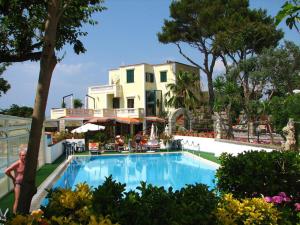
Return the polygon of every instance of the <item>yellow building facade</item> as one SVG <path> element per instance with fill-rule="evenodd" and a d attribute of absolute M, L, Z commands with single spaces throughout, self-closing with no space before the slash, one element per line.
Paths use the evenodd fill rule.
<path fill-rule="evenodd" d="M 166 63 L 152 65 L 144 63 L 139 64 L 122 66 L 117 69 L 113 69 L 109 71 L 109 84 L 89 87 L 88 92 L 87 108 L 95 110 L 94 117 L 118 117 L 137 118 L 142 119 L 149 116 L 159 116 L 162 111 L 170 112 L 174 109 L 165 107 L 164 102 L 165 95 L 167 91 L 167 84 L 172 83 L 176 83 L 176 78 L 175 74 L 181 71 L 188 71 L 193 73 L 199 78 L 199 69 L 189 65 L 171 61 L 167 61 Z"/>

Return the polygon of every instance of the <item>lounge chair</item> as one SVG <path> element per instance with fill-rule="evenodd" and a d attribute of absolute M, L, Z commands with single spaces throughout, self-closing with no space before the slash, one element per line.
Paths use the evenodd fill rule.
<path fill-rule="evenodd" d="M 99 142 L 90 142 L 88 145 L 90 154 L 96 153 L 97 154 L 101 153 L 101 151 L 99 149 Z"/>

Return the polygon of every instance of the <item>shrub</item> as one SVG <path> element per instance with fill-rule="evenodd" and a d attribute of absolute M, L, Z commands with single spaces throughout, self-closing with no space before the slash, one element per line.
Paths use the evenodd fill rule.
<path fill-rule="evenodd" d="M 89 220 L 91 215 L 92 197 L 92 193 L 90 187 L 85 183 L 76 185 L 75 191 L 68 189 L 58 189 L 51 191 L 48 195 L 49 202 L 47 206 L 42 208 L 45 213 L 45 218 L 50 218 L 55 215 L 57 218 L 62 217 L 58 220 L 71 221 L 80 223 L 84 223 Z"/>
<path fill-rule="evenodd" d="M 274 152 L 256 151 L 252 151 L 250 152 L 242 153 L 237 156 L 233 156 L 229 154 L 223 154 L 220 158 L 221 165 L 216 173 L 218 190 L 224 193 L 231 193 L 236 197 L 240 198 L 257 196 L 258 195 L 263 194 L 264 196 L 275 195 L 280 192 L 284 191 L 288 195 L 292 196 L 295 200 L 299 199 L 300 181 L 300 157 L 299 153 L 290 151 L 284 152 L 272 151 Z"/>
<path fill-rule="evenodd" d="M 148 185 L 144 182 L 134 191 L 125 192 L 125 185 L 115 181 L 109 176 L 102 185 L 92 190 L 85 184 L 77 185 L 74 191 L 67 189 L 57 189 L 49 192 L 48 196 L 49 200 L 49 204 L 44 208 L 45 212 L 45 218 L 54 222 L 54 224 L 91 224 L 92 218 L 108 218 L 113 223 L 119 223 L 123 225 L 143 225 L 178 224 L 182 225 L 203 224 L 215 224 L 216 221 L 214 213 L 216 209 L 217 199 L 214 193 L 209 190 L 207 186 L 202 184 L 188 185 L 180 190 L 173 192 L 172 188 L 166 190 L 162 187 L 157 187 L 152 185 Z"/>
<path fill-rule="evenodd" d="M 273 204 L 269 204 L 262 198 L 254 198 L 238 200 L 233 197 L 232 194 L 225 194 L 219 203 L 216 212 L 217 219 L 219 224 L 229 225 L 242 224 L 248 225 L 257 224 L 277 224 L 280 218 L 280 214 Z"/>

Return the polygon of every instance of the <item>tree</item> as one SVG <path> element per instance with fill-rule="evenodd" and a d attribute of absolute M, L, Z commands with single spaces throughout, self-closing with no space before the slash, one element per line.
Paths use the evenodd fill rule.
<path fill-rule="evenodd" d="M 234 119 L 238 116 L 241 110 L 242 104 L 242 99 L 241 95 L 242 91 L 241 89 L 234 80 L 230 80 L 228 77 L 224 76 L 218 76 L 214 81 L 215 100 L 214 105 L 214 112 L 218 113 L 221 120 L 223 127 L 225 127 L 226 131 L 226 138 L 231 139 L 235 138 L 234 137 L 233 131 L 232 127 Z M 227 123 L 224 124 L 224 121 L 221 115 L 222 112 L 225 112 L 226 114 Z"/>
<path fill-rule="evenodd" d="M 22 184 L 19 203 L 17 211 L 21 213 L 28 213 L 30 208 L 31 199 L 36 192 L 35 181 L 36 172 L 39 148 L 41 137 L 47 100 L 52 74 L 57 63 L 58 59 L 56 51 L 61 50 L 65 44 L 71 44 L 76 54 L 85 52 L 85 48 L 79 38 L 88 34 L 82 31 L 82 26 L 85 22 L 94 26 L 97 22 L 91 19 L 91 15 L 95 12 L 99 12 L 105 9 L 101 6 L 102 0 L 75 0 L 71 1 L 65 0 L 51 0 L 43 1 L 35 0 L 25 1 L 17 0 L 15 1 L 1 1 L 0 5 L 1 25 L 1 37 L 0 58 L 1 62 L 14 62 L 30 60 L 40 60 L 40 70 L 31 125 L 23 184 Z"/>
<path fill-rule="evenodd" d="M 0 97 L 2 96 L 2 92 L 4 95 L 10 88 L 10 84 L 3 78 L 1 76 L 6 69 L 6 67 L 10 64 L 6 63 L 2 63 L 4 64 L 0 64 Z"/>
<path fill-rule="evenodd" d="M 21 107 L 15 104 L 13 104 L 7 109 L 2 109 L 0 112 L 0 114 L 16 116 L 22 117 L 26 117 L 30 118 L 32 117 L 33 109 L 32 107 L 22 106 Z"/>
<path fill-rule="evenodd" d="M 274 49 L 267 49 L 262 52 L 258 57 L 259 58 L 258 62 L 262 71 L 267 77 L 267 84 L 264 88 L 264 92 L 268 97 L 268 101 L 275 96 L 284 96 L 287 94 L 293 94 L 293 90 L 300 88 L 300 47 L 293 43 L 294 42 L 285 41 L 284 45 L 278 48 Z"/>
<path fill-rule="evenodd" d="M 73 100 L 74 108 L 82 108 L 83 104 L 81 100 L 79 99 L 75 99 Z"/>
<path fill-rule="evenodd" d="M 181 71 L 175 75 L 176 79 L 175 83 L 170 83 L 166 85 L 166 86 L 168 90 L 165 95 L 165 105 L 169 107 L 180 108 L 185 108 L 189 110 L 193 110 L 194 109 L 199 105 L 200 101 L 200 94 L 198 91 L 200 88 L 200 82 L 199 78 L 192 73 L 188 72 L 183 72 Z"/>
<path fill-rule="evenodd" d="M 298 25 L 300 21 L 300 14 L 299 16 L 300 10 L 300 0 L 289 0 L 291 1 L 286 1 L 282 7 L 281 8 L 281 9 L 276 16 L 276 25 L 278 25 L 285 17 L 286 19 L 286 25 L 291 29 L 294 27 L 299 33 L 300 31 Z"/>
<path fill-rule="evenodd" d="M 191 63 L 196 66 L 207 75 L 209 96 L 209 103 L 212 108 L 214 100 L 213 81 L 212 77 L 216 61 L 220 57 L 227 71 L 230 64 L 237 64 L 239 61 L 244 60 L 250 55 L 250 57 L 258 53 L 265 47 L 276 46 L 283 35 L 282 31 L 277 31 L 274 23 L 274 19 L 266 15 L 266 11 L 249 9 L 248 0 L 241 0 L 235 1 L 225 0 L 197 0 L 182 0 L 180 1 L 173 1 L 170 6 L 170 20 L 165 20 L 162 28 L 162 32 L 157 34 L 159 41 L 163 43 L 173 43 L 179 48 L 179 53 Z M 198 63 L 189 56 L 185 54 L 181 45 L 183 43 L 187 44 L 198 51 L 203 55 L 203 59 L 202 63 Z M 248 92 L 246 86 L 245 92 Z"/>

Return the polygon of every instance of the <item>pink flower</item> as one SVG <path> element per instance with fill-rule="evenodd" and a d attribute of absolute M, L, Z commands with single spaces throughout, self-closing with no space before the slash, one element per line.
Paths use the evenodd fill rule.
<path fill-rule="evenodd" d="M 281 192 L 277 195 L 280 196 L 283 198 L 287 197 L 286 193 L 285 192 Z"/>
<path fill-rule="evenodd" d="M 283 199 L 283 197 L 279 196 L 273 196 L 272 198 L 272 202 L 277 203 L 275 204 L 279 204 L 282 203 Z"/>
<path fill-rule="evenodd" d="M 285 202 L 290 202 L 291 200 L 291 198 L 289 197 L 284 197 L 283 200 Z"/>
<path fill-rule="evenodd" d="M 295 211 L 300 211 L 300 203 L 295 203 L 294 205 L 295 207 Z"/>
<path fill-rule="evenodd" d="M 267 196 L 265 197 L 264 198 L 264 199 L 267 203 L 271 203 L 272 201 L 272 197 Z"/>

